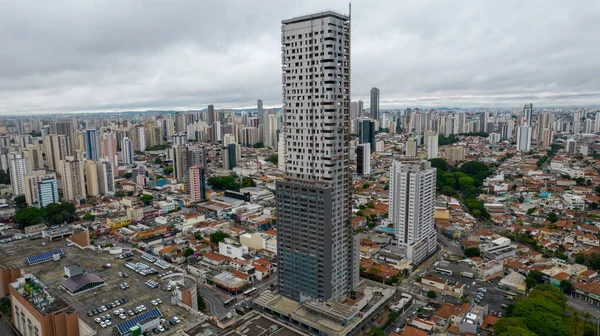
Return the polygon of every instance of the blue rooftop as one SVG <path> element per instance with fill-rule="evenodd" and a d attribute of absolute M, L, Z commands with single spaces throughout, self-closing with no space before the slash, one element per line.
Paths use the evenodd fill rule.
<path fill-rule="evenodd" d="M 58 254 L 62 257 L 64 253 L 62 249 L 57 249 L 53 250 L 36 255 L 30 256 L 26 258 L 27 262 L 31 265 L 48 261 L 53 259 L 53 255 Z"/>
<path fill-rule="evenodd" d="M 158 308 L 154 308 L 150 310 L 139 315 L 124 322 L 117 324 L 114 328 L 119 335 L 123 335 L 129 332 L 131 328 L 137 325 L 141 321 L 151 317 L 160 318 L 163 316 Z"/>

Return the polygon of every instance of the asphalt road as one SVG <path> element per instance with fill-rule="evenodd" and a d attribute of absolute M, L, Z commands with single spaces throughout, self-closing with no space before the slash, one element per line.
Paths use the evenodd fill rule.
<path fill-rule="evenodd" d="M 589 312 L 595 319 L 600 321 L 600 311 L 597 307 L 575 298 L 567 297 L 567 305 L 572 308 L 578 311 L 583 312 Z"/>

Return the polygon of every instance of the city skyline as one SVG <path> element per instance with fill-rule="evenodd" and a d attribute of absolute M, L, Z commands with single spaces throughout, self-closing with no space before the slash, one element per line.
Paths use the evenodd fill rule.
<path fill-rule="evenodd" d="M 265 108 L 280 106 L 278 40 L 279 18 L 311 12 L 315 7 L 347 12 L 347 3 L 316 4 L 311 2 L 289 5 L 269 2 L 258 8 L 243 4 L 221 8 L 222 4 L 196 4 L 138 7 L 134 5 L 118 4 L 119 14 L 113 14 L 115 5 L 108 2 L 104 4 L 65 7 L 40 5 L 44 18 L 38 18 L 33 6 L 21 9 L 7 3 L 5 13 L 14 13 L 3 20 L 4 26 L 17 33 L 0 37 L 9 47 L 0 52 L 0 57 L 6 65 L 0 73 L 0 115 L 28 113 L 170 109 L 180 110 L 202 108 L 211 103 L 218 108 L 242 108 L 254 106 L 257 99 L 263 99 Z M 598 5 L 580 10 L 577 4 L 554 2 L 520 4 L 517 11 L 511 2 L 499 4 L 442 4 L 435 2 L 412 4 L 380 3 L 376 6 L 358 1 L 352 4 L 357 35 L 353 39 L 353 100 L 361 99 L 368 105 L 370 88 L 374 86 L 381 90 L 381 109 L 411 107 L 511 107 L 533 102 L 535 106 L 596 106 L 600 95 L 598 81 L 593 75 L 599 59 L 593 46 L 593 19 L 599 11 Z M 24 31 L 15 28 L 23 25 L 20 19 L 39 24 Z M 450 24 L 446 14 L 459 11 Z M 206 13 L 204 21 L 197 22 L 197 13 Z M 375 16 L 381 18 L 374 23 L 368 19 Z M 118 31 L 103 28 L 108 23 Z M 162 19 L 160 26 L 153 23 L 156 18 Z M 522 25 L 528 25 L 527 33 L 522 33 Z M 578 20 L 563 20 L 563 15 Z M 43 42 L 30 36 L 44 37 Z M 574 22 L 590 22 L 585 26 Z M 210 27 L 221 26 L 218 32 Z M 38 58 L 41 53 L 51 57 Z"/>

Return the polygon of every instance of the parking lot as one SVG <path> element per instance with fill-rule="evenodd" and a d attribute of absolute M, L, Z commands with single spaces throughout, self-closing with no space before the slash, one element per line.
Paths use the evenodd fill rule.
<path fill-rule="evenodd" d="M 494 312 L 503 312 L 504 310 L 500 305 L 513 303 L 504 296 L 505 292 L 498 288 L 499 278 L 488 281 L 482 281 L 461 276 L 461 272 L 470 272 L 475 274 L 475 270 L 467 265 L 458 263 L 459 264 L 445 261 L 441 261 L 437 266 L 431 268 L 429 273 L 436 277 L 447 280 L 451 283 L 454 284 L 460 283 L 465 285 L 465 293 L 468 300 L 473 303 L 479 288 L 486 289 L 481 301 L 476 304 L 483 306 L 488 305 L 490 314 Z M 436 268 L 446 269 L 452 271 L 452 275 L 444 274 L 436 271 Z"/>
<path fill-rule="evenodd" d="M 165 290 L 165 285 L 152 289 L 144 283 L 151 279 L 163 284 L 156 275 L 143 276 L 125 267 L 126 259 L 119 259 L 107 252 L 100 252 L 80 249 L 75 246 L 67 247 L 64 240 L 53 242 L 45 241 L 47 246 L 42 246 L 41 240 L 30 240 L 26 239 L 12 244 L 0 246 L 0 257 L 9 267 L 20 266 L 23 273 L 32 273 L 45 284 L 54 294 L 70 304 L 75 309 L 79 312 L 80 318 L 97 331 L 99 335 L 110 335 L 114 325 L 132 318 L 131 314 L 126 314 L 124 320 L 114 315 L 113 311 L 117 309 L 132 310 L 142 305 L 148 310 L 158 307 L 167 320 L 176 316 L 181 319 L 181 323 L 164 334 L 172 334 L 176 329 L 187 328 L 198 321 L 186 310 L 178 306 L 171 304 L 171 293 Z M 78 264 L 88 273 L 95 273 L 105 281 L 107 285 L 76 295 L 72 296 L 60 287 L 61 283 L 66 280 L 63 267 Z M 66 255 L 59 261 L 50 261 L 30 266 L 25 261 L 25 257 L 58 248 L 62 248 Z M 103 328 L 94 320 L 101 315 L 88 316 L 88 312 L 124 298 L 129 302 L 106 310 L 102 315 L 111 314 L 111 326 Z M 136 253 L 131 259 L 132 263 L 142 262 L 150 264 L 140 258 L 140 254 Z M 155 306 L 150 302 L 155 299 L 159 299 L 163 302 Z M 128 278 L 119 277 L 119 271 L 128 273 Z M 121 283 L 128 282 L 129 288 L 121 289 Z M 102 268 L 107 264 L 111 264 L 111 268 Z M 157 267 L 159 273 L 165 272 Z"/>

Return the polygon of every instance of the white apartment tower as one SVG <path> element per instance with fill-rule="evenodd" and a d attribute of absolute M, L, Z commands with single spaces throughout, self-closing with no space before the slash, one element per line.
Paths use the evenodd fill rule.
<path fill-rule="evenodd" d="M 531 149 L 531 143 L 532 129 L 530 126 L 526 125 L 522 125 L 518 127 L 517 134 L 517 150 L 520 151 L 530 151 Z"/>
<path fill-rule="evenodd" d="M 10 153 L 7 155 L 8 159 L 9 169 L 11 185 L 13 190 L 13 196 L 25 195 L 25 176 L 31 172 L 31 168 L 27 159 L 22 157 L 19 153 Z"/>
<path fill-rule="evenodd" d="M 389 219 L 395 226 L 398 247 L 403 250 L 407 259 L 419 264 L 436 251 L 437 243 L 436 232 L 434 226 L 434 212 L 436 193 L 436 169 L 431 167 L 430 161 L 412 158 L 392 162 L 390 174 L 389 203 Z"/>
<path fill-rule="evenodd" d="M 282 132 L 285 136 L 285 156 L 279 158 L 279 162 L 284 162 L 285 172 L 284 181 L 277 181 L 276 192 L 278 223 L 277 248 L 279 259 L 279 294 L 297 301 L 310 297 L 325 300 L 342 298 L 358 283 L 358 246 L 351 226 L 351 178 L 349 168 L 349 146 L 348 141 L 350 117 L 350 17 L 333 12 L 327 11 L 282 21 L 283 119 Z"/>
<path fill-rule="evenodd" d="M 429 159 L 438 158 L 438 134 L 434 132 L 428 131 L 425 135 L 426 142 L 427 148 L 427 158 Z"/>
<path fill-rule="evenodd" d="M 122 162 L 125 164 L 133 164 L 133 145 L 131 140 L 127 137 L 123 138 L 121 143 L 122 157 Z"/>

